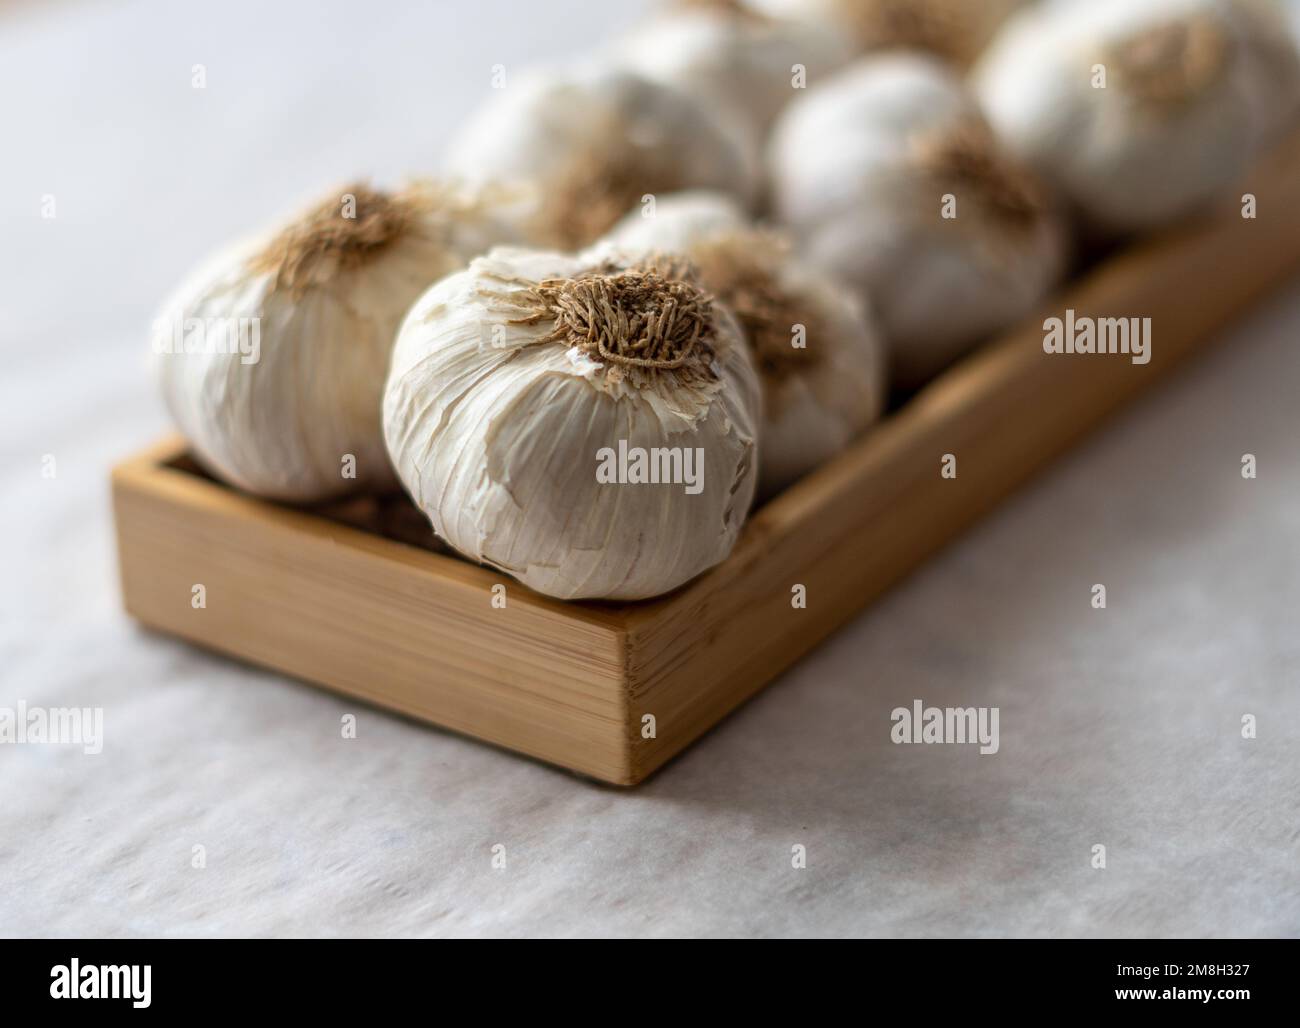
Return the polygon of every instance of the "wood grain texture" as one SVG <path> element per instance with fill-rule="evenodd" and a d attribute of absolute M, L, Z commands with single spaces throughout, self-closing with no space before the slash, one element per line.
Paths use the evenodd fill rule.
<path fill-rule="evenodd" d="M 487 570 L 302 512 L 251 499 L 185 470 L 168 466 L 185 448 L 176 437 L 114 471 L 113 490 L 123 590 L 128 613 L 148 625 L 372 702 L 611 781 L 629 781 L 624 680 L 625 633 L 617 616 L 598 610 L 576 610 L 509 583 L 505 609 L 492 607 L 492 585 L 510 581 Z M 206 589 L 205 608 L 195 610 L 190 600 L 196 583 Z"/>
<path fill-rule="evenodd" d="M 1300 265 L 1300 138 L 1279 150 L 1241 189 L 1257 195 L 1259 218 L 1244 220 L 1237 205 L 1119 252 L 1102 263 L 1025 325 L 952 369 L 845 453 L 755 513 L 728 561 L 667 598 L 636 604 L 561 603 L 540 596 L 490 570 L 368 531 L 366 515 L 288 509 L 244 496 L 185 469 L 183 442 L 173 438 L 117 468 L 112 484 L 127 611 L 149 626 L 621 786 L 642 781 L 1134 395 L 1150 386 Z M 1083 317 L 1150 317 L 1153 325 L 1152 361 L 1136 366 L 1126 357 L 1045 355 L 1042 320 L 1068 309 Z M 207 609 L 191 607 L 191 586 L 207 586 Z M 492 586 L 507 584 L 506 609 L 491 606 Z M 956 456 L 957 478 L 940 476 L 941 457 Z M 791 606 L 794 585 L 807 589 L 806 609 Z M 642 736 L 646 714 L 654 716 L 654 737 Z"/>

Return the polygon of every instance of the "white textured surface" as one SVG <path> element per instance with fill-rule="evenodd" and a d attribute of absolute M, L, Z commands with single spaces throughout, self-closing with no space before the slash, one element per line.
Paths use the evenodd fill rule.
<path fill-rule="evenodd" d="M 1212 353 L 1037 482 L 637 792 L 609 790 L 479 744 L 414 725 L 134 628 L 119 611 L 106 480 L 110 462 L 153 439 L 166 422 L 145 372 L 148 322 L 158 299 L 203 252 L 337 178 L 372 168 L 388 176 L 430 160 L 494 63 L 567 50 L 627 15 L 593 4 L 590 27 L 527 5 L 445 3 L 442 18 L 372 2 L 351 15 L 335 4 L 293 16 L 265 3 L 222 4 L 223 14 L 182 14 L 179 4 L 20 7 L 0 32 L 0 175 L 0 487 L 3 491 L 0 704 L 103 705 L 107 745 L 99 757 L 62 746 L 0 746 L 0 934 L 127 934 L 1300 934 L 1300 353 L 1300 288 L 1271 301 Z M 1001 706 L 1001 753 L 889 744 L 889 711 L 918 697 L 935 704 Z M 1241 453 L 1259 455 L 1259 480 L 1240 479 Z M 1259 719 L 1259 739 L 1242 740 L 1238 720 L 1247 711 Z M 1091 583 L 1108 584 L 1108 610 L 1089 608 Z M 207 64 L 208 90 L 189 89 L 190 65 Z M 360 737 L 341 740 L 339 717 L 356 712 Z M 1088 866 L 1093 844 L 1108 846 L 1108 869 Z M 45 193 L 57 196 L 58 219 L 39 219 Z M 795 843 L 808 846 L 808 869 L 790 868 Z M 507 870 L 490 868 L 495 843 L 507 846 Z M 207 847 L 207 869 L 190 868 L 193 845 Z M 45 453 L 57 456 L 58 478 L 39 475 Z"/>

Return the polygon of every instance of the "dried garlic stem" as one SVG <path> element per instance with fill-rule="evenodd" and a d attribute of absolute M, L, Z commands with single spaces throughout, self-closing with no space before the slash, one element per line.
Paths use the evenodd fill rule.
<path fill-rule="evenodd" d="M 987 217 L 1009 228 L 1032 229 L 1043 212 L 1045 204 L 1042 188 L 1029 171 L 1000 154 L 990 130 L 979 122 L 965 120 L 952 129 L 919 139 L 916 145 L 916 156 L 921 167 L 944 189 L 961 198 L 971 197 Z"/>
<path fill-rule="evenodd" d="M 571 166 L 565 175 L 553 186 L 536 227 L 541 237 L 566 250 L 576 250 L 595 241 L 638 204 L 644 195 L 670 193 L 686 187 L 680 173 L 680 163 L 649 147 L 640 146 L 625 138 L 612 137 Z"/>
<path fill-rule="evenodd" d="M 717 298 L 735 313 L 743 328 L 763 384 L 770 401 L 793 372 L 808 369 L 819 360 L 820 351 L 792 345 L 794 325 L 804 325 L 805 339 L 818 338 L 818 327 L 809 324 L 809 305 L 781 286 L 779 272 L 783 249 L 776 238 L 748 233 L 721 234 L 704 240 L 691 247 L 691 257 L 699 271 L 700 277 Z"/>
<path fill-rule="evenodd" d="M 326 284 L 340 273 L 364 265 L 409 231 L 419 214 L 430 209 L 434 201 L 431 190 L 412 189 L 396 193 L 387 193 L 373 189 L 363 183 L 354 183 L 317 205 L 271 240 L 265 249 L 249 260 L 250 271 L 275 275 L 274 289 L 299 296 L 309 287 Z M 347 195 L 356 201 L 345 210 L 344 199 Z"/>
<path fill-rule="evenodd" d="M 570 279 L 547 279 L 528 291 L 526 301 L 534 307 L 532 314 L 511 323 L 532 324 L 554 317 L 554 329 L 540 342 L 560 342 L 619 366 L 666 370 L 705 366 L 710 361 L 715 330 L 711 297 L 686 277 L 675 277 L 668 268 L 648 267 L 608 272 L 597 269 Z"/>

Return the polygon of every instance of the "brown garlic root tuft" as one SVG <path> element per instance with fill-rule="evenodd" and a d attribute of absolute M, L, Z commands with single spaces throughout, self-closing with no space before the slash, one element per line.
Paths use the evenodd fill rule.
<path fill-rule="evenodd" d="M 1192 100 L 1216 82 L 1227 68 L 1229 44 L 1220 26 L 1210 17 L 1196 16 L 1155 25 L 1113 46 L 1102 62 L 1111 72 L 1115 82 L 1127 94 L 1152 105 L 1174 105 Z"/>
<path fill-rule="evenodd" d="M 615 365 L 668 371 L 707 365 L 713 355 L 714 332 L 712 297 L 691 280 L 684 270 L 668 263 L 617 270 L 598 268 L 573 278 L 545 280 L 528 292 L 527 300 L 535 309 L 527 316 L 511 323 L 532 324 L 554 317 L 554 329 L 541 342 L 560 342 Z"/>
<path fill-rule="evenodd" d="M 918 163 L 941 188 L 959 197 L 972 197 L 982 212 L 1002 225 L 1014 228 L 1032 228 L 1044 211 L 1046 204 L 1043 188 L 1030 171 L 999 152 L 997 143 L 988 127 L 977 121 L 964 121 L 954 128 L 919 140 L 916 144 Z"/>
<path fill-rule="evenodd" d="M 793 326 L 803 324 L 806 339 L 818 337 L 819 327 L 808 324 L 809 306 L 781 285 L 779 271 L 784 249 L 778 239 L 767 234 L 743 232 L 713 236 L 691 247 L 691 259 L 698 269 L 700 278 L 718 299 L 735 313 L 747 339 L 769 401 L 791 373 L 808 368 L 819 359 L 819 351 L 793 345 Z"/>
<path fill-rule="evenodd" d="M 275 289 L 301 295 L 307 288 L 326 284 L 341 273 L 362 266 L 410 230 L 418 215 L 429 210 L 434 204 L 435 194 L 427 188 L 413 188 L 393 194 L 373 189 L 363 183 L 353 183 L 318 204 L 274 237 L 264 249 L 249 261 L 250 271 L 275 275 Z M 350 196 L 355 200 L 352 216 L 345 216 L 344 198 Z"/>

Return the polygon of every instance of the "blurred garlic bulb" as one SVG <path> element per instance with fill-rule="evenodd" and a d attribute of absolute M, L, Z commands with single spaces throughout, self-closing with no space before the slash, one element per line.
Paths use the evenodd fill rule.
<path fill-rule="evenodd" d="M 1027 11 L 1007 25 L 974 71 L 974 86 L 993 125 L 1009 147 L 1047 176 L 1075 204 L 1088 228 L 1100 236 L 1145 229 L 1193 211 L 1231 186 L 1300 108 L 1300 58 L 1286 35 L 1280 11 L 1267 0 L 1100 0 L 1096 2 L 1049 5 Z"/>
<path fill-rule="evenodd" d="M 697 270 L 702 284 L 737 316 L 751 350 L 765 397 L 760 441 L 759 495 L 772 496 L 839 452 L 881 415 L 885 396 L 883 349 L 863 304 L 843 286 L 802 266 L 792 255 L 787 241 L 776 233 L 751 226 L 724 197 L 704 192 L 659 198 L 652 218 L 632 213 L 607 236 L 606 245 L 627 252 L 671 251 L 686 256 Z"/>
<path fill-rule="evenodd" d="M 752 223 L 744 209 L 726 194 L 707 190 L 690 190 L 661 196 L 629 213 L 601 240 L 601 245 L 615 249 L 683 254 L 701 237 L 750 227 Z"/>
<path fill-rule="evenodd" d="M 789 106 L 776 126 L 769 152 L 774 205 L 780 219 L 794 230 L 808 259 L 857 288 L 871 303 L 889 346 L 889 361 L 893 382 L 904 389 L 919 386 L 969 347 L 1028 313 L 1063 272 L 1066 250 L 1064 229 L 1036 178 L 1004 154 L 958 79 L 937 58 L 895 53 L 863 60 Z"/>
<path fill-rule="evenodd" d="M 754 0 L 756 6 L 774 15 L 831 26 L 852 42 L 859 53 L 890 49 L 911 49 L 929 52 L 961 66 L 969 65 L 993 36 L 1002 22 L 1017 9 L 1033 0 Z"/>
<path fill-rule="evenodd" d="M 636 27 L 616 47 L 614 59 L 647 77 L 674 86 L 719 110 L 724 118 L 743 125 L 760 140 L 781 108 L 795 96 L 797 90 L 842 66 L 851 57 L 851 46 L 845 37 L 826 24 L 769 18 L 736 1 L 679 5 Z M 796 68 L 802 69 L 796 85 Z"/>
<path fill-rule="evenodd" d="M 712 302 L 685 268 L 664 260 L 625 263 L 506 248 L 498 249 L 437 284 L 416 303 L 399 333 L 383 404 L 385 438 L 400 478 L 439 536 L 465 556 L 506 571 L 540 592 L 561 598 L 642 599 L 670 591 L 728 556 L 755 491 L 759 386 L 738 326 L 726 308 Z"/>
<path fill-rule="evenodd" d="M 756 142 L 693 98 L 673 88 L 632 73 L 600 65 L 586 65 L 573 70 L 533 71 L 507 80 L 507 86 L 481 109 L 447 150 L 450 174 L 471 183 L 496 182 L 529 183 L 534 190 L 533 207 L 523 232 L 530 241 L 573 251 L 595 240 L 645 195 L 696 187 L 728 190 L 747 206 L 756 196 L 759 171 Z"/>
<path fill-rule="evenodd" d="M 495 217 L 509 202 L 502 193 L 474 194 L 424 183 L 387 193 L 356 183 L 342 188 L 276 231 L 220 252 L 178 289 L 154 324 L 153 347 L 165 404 L 199 459 L 219 477 L 253 493 L 280 500 L 310 502 L 359 490 L 393 488 L 396 484 L 383 443 L 379 405 L 395 333 L 411 304 L 430 284 L 509 235 Z"/>

